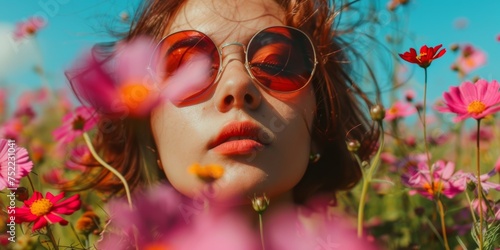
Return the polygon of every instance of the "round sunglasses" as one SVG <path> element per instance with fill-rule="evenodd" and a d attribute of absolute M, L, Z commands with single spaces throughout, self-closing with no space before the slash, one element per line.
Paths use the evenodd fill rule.
<path fill-rule="evenodd" d="M 190 91 L 188 96 L 182 96 L 183 100 L 194 98 L 202 93 L 219 80 L 223 70 L 222 61 L 222 48 L 233 45 L 242 46 L 245 54 L 245 67 L 252 79 L 266 89 L 276 92 L 289 93 L 303 89 L 312 79 L 317 63 L 316 53 L 311 40 L 304 32 L 293 27 L 285 26 L 271 26 L 258 31 L 249 41 L 247 45 L 237 42 L 226 43 L 218 47 L 208 35 L 196 30 L 186 30 L 177 32 L 164 37 L 156 46 L 154 55 L 159 58 L 152 59 L 148 68 L 157 76 L 160 83 L 168 83 L 169 78 L 174 77 L 177 71 L 191 63 L 203 61 L 203 68 L 207 70 L 206 78 L 199 80 L 202 84 L 197 84 L 195 89 Z M 201 58 L 205 60 L 196 60 Z"/>

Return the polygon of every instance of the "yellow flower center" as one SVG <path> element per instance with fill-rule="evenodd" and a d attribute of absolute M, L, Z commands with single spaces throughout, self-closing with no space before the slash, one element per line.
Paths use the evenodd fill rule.
<path fill-rule="evenodd" d="M 423 188 L 430 194 L 433 195 L 433 194 L 441 192 L 442 188 L 442 186 L 441 182 L 437 181 L 436 183 L 436 180 L 433 184 L 432 188 L 431 185 L 431 184 L 427 182 L 423 184 Z"/>
<path fill-rule="evenodd" d="M 470 114 L 471 113 L 478 115 L 476 114 L 480 114 L 486 109 L 486 105 L 483 102 L 479 101 L 473 101 L 468 105 L 467 110 Z"/>
<path fill-rule="evenodd" d="M 421 58 L 422 56 L 426 56 L 428 54 L 426 53 L 420 53 L 416 58 L 417 60 L 421 62 Z"/>
<path fill-rule="evenodd" d="M 141 82 L 137 81 L 130 81 L 126 83 L 121 87 L 120 92 L 122 99 L 126 106 L 130 108 L 136 108 L 142 103 L 146 100 L 150 93 L 149 89 Z"/>
<path fill-rule="evenodd" d="M 391 107 L 391 109 L 390 107 L 388 111 L 386 111 L 390 114 L 393 114 L 394 115 L 398 113 L 398 109 L 395 107 Z"/>
<path fill-rule="evenodd" d="M 211 182 L 221 178 L 224 173 L 224 169 L 221 165 L 212 164 L 204 166 L 200 166 L 199 164 L 193 164 L 193 165 L 189 167 L 188 171 L 192 174 L 196 175 L 197 177 L 206 182 Z"/>
<path fill-rule="evenodd" d="M 42 216 L 47 214 L 50 212 L 53 205 L 48 199 L 43 198 L 38 200 L 37 200 L 30 206 L 30 210 L 32 214 L 38 216 Z"/>

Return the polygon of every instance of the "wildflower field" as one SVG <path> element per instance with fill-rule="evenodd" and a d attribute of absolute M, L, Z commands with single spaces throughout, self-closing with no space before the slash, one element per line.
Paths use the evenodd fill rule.
<path fill-rule="evenodd" d="M 278 213 L 265 213 L 274 202 L 264 195 L 251 197 L 251 205 L 258 234 L 233 213 L 209 208 L 210 200 L 218 188 L 213 183 L 224 174 L 224 166 L 192 164 L 185 169 L 205 182 L 206 192 L 198 198 L 186 199 L 166 183 L 130 192 L 127 184 L 93 145 L 98 122 L 102 122 L 94 107 L 108 114 L 126 109 L 126 116 L 142 118 L 163 98 L 174 102 L 188 92 L 190 85 L 160 93 L 152 92 L 143 82 L 128 81 L 148 74 L 145 68 L 137 69 L 134 65 L 148 65 L 153 49 L 140 40 L 124 45 L 126 50 L 117 60 L 117 78 L 109 77 L 88 53 L 84 53 L 66 73 L 74 81 L 73 90 L 82 94 L 81 100 L 75 101 L 69 84 L 63 88 L 43 87 L 25 90 L 15 101 L 11 99 L 8 87 L 0 86 L 0 249 L 298 249 L 500 249 L 500 83 L 495 79 L 475 74 L 476 70 L 486 65 L 486 52 L 469 43 L 443 44 L 418 44 L 413 47 L 402 47 L 397 41 L 401 34 L 396 32 L 382 41 L 395 64 L 387 74 L 392 78 L 377 105 L 366 108 L 380 132 L 377 147 L 369 161 L 358 161 L 363 174 L 361 181 L 351 190 L 339 192 L 333 205 L 330 197 L 317 197 L 300 211 L 304 214 L 319 214 L 320 228 L 305 224 L 296 217 L 297 208 L 284 208 Z M 72 190 L 72 180 L 90 171 L 88 164 L 96 162 L 91 168 L 107 168 L 113 173 L 107 177 L 124 186 L 121 199 L 93 190 Z M 440 73 L 431 69 L 447 57 L 456 58 L 448 70 L 455 72 L 457 81 L 441 94 L 439 100 L 429 100 L 428 94 L 435 86 Z M 48 23 L 36 18 L 18 21 L 12 40 L 20 43 L 25 39 L 36 39 Z M 354 158 L 358 159 L 357 151 L 363 141 L 355 137 L 345 143 Z M 391 13 L 406 7 L 409 1 L 390 0 L 387 7 Z M 201 73 L 195 64 L 184 77 L 195 84 Z M 418 78 L 418 91 L 411 88 L 412 77 Z M 85 92 L 82 86 L 97 88 L 96 93 Z M 43 69 L 35 68 L 40 77 L 45 77 Z M 81 76 L 80 68 L 92 69 Z M 494 33 L 487 39 L 500 40 Z"/>

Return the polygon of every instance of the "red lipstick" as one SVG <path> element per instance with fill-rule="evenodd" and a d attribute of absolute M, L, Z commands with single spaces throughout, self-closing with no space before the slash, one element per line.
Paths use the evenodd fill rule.
<path fill-rule="evenodd" d="M 263 129 L 257 125 L 249 121 L 240 122 L 238 121 L 234 121 L 225 125 L 215 139 L 209 143 L 209 149 L 223 155 L 242 155 L 249 154 L 264 147 L 267 143 L 260 139 L 267 135 Z"/>

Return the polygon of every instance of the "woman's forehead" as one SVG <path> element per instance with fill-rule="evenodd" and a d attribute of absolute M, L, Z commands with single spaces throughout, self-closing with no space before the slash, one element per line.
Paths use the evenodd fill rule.
<path fill-rule="evenodd" d="M 246 32 L 254 33 L 259 30 L 266 27 L 284 24 L 284 13 L 281 7 L 275 1 L 265 0 L 208 0 L 188 0 L 173 19 L 169 29 L 165 31 L 165 35 L 178 31 L 194 29 L 214 37 L 221 36 L 220 39 L 230 39 L 231 36 L 239 36 Z"/>

